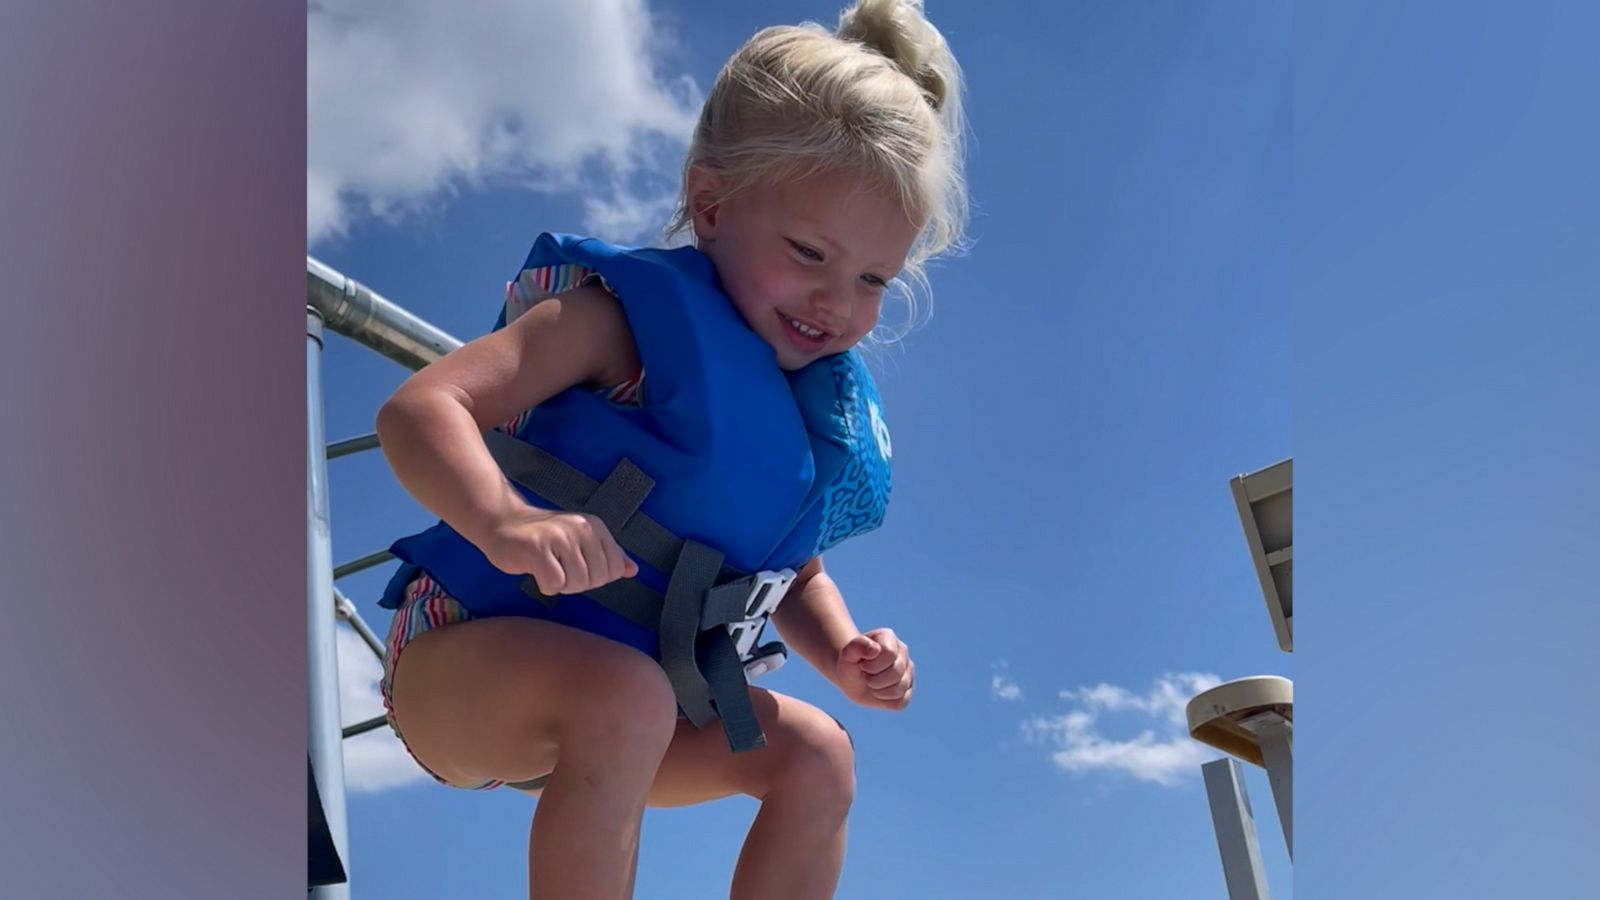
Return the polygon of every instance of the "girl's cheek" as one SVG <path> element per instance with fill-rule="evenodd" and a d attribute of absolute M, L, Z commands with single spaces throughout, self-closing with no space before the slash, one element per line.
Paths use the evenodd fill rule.
<path fill-rule="evenodd" d="M 780 274 L 769 271 L 758 278 L 757 288 L 766 302 L 776 304 L 784 301 L 792 289 L 791 279 L 785 278 Z"/>
<path fill-rule="evenodd" d="M 858 331 L 863 336 L 872 330 L 877 325 L 881 312 L 882 301 L 880 297 L 871 302 L 858 307 L 857 320 L 854 324 Z"/>

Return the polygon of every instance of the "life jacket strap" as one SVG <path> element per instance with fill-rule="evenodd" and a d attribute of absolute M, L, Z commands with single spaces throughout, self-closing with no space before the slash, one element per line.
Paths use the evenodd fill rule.
<path fill-rule="evenodd" d="M 597 482 L 540 448 L 499 431 L 486 432 L 485 444 L 509 479 L 564 510 L 589 514 L 601 519 L 624 550 L 670 576 L 665 596 L 634 579 L 622 579 L 585 593 L 588 598 L 632 622 L 659 634 L 660 659 L 683 714 L 700 729 L 719 718 L 734 753 L 763 747 L 766 742 L 748 695 L 748 676 L 742 658 L 750 654 L 766 623 L 795 577 L 791 570 L 747 574 L 725 564 L 723 553 L 696 541 L 680 538 L 638 510 L 655 482 L 628 460 L 621 460 L 604 482 Z M 775 641 L 762 647 L 753 675 L 776 668 L 787 652 Z M 542 593 L 531 576 L 522 581 L 522 591 L 550 608 L 561 598 Z"/>
<path fill-rule="evenodd" d="M 541 448 L 498 430 L 484 433 L 484 440 L 492 456 L 508 478 L 564 511 L 591 513 L 604 522 L 620 546 L 658 571 L 670 573 L 685 540 L 637 509 L 654 485 L 654 480 L 624 458 L 603 483 L 598 482 Z M 722 575 L 725 580 L 743 574 L 729 567 Z M 602 493 L 603 484 L 611 485 Z"/>

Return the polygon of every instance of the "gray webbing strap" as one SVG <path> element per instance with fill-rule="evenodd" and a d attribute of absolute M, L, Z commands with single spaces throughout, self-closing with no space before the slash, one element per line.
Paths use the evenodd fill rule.
<path fill-rule="evenodd" d="M 767 743 L 749 697 L 747 680 L 731 636 L 719 621 L 706 630 L 701 621 L 702 606 L 712 591 L 715 574 L 721 567 L 722 553 L 691 540 L 686 542 L 670 580 L 660 622 L 660 657 L 682 711 L 700 729 L 719 717 L 731 750 L 736 753 L 760 748 Z M 737 607 L 742 618 L 743 605 Z"/>
<path fill-rule="evenodd" d="M 700 607 L 706 593 L 713 585 L 722 561 L 720 552 L 693 541 L 687 541 L 671 574 L 659 623 L 660 664 L 666 672 L 683 712 L 697 728 L 703 728 L 716 718 L 709 686 L 700 671 L 696 658 L 696 645 L 700 630 Z"/>
<path fill-rule="evenodd" d="M 639 627 L 654 632 L 658 630 L 663 607 L 663 595 L 635 579 L 622 579 L 585 592 L 586 596 L 600 605 L 620 615 Z M 524 582 L 524 592 L 533 588 Z"/>
<path fill-rule="evenodd" d="M 629 460 L 625 458 L 620 460 L 605 480 L 601 483 L 583 506 L 583 512 L 594 515 L 611 528 L 621 531 L 635 514 L 655 484 L 654 480 L 640 470 Z"/>
<path fill-rule="evenodd" d="M 699 729 L 720 718 L 734 753 L 765 746 L 765 739 L 748 696 L 747 680 L 731 637 L 722 626 L 745 618 L 751 582 L 738 570 L 725 565 L 720 551 L 676 535 L 638 510 L 655 481 L 624 458 L 601 483 L 538 447 L 499 431 L 489 431 L 483 436 L 492 456 L 509 479 L 566 511 L 587 513 L 600 519 L 623 549 L 670 577 L 665 597 L 634 579 L 621 579 L 585 593 L 589 598 L 638 625 L 659 633 L 660 659 L 683 713 Z M 523 579 L 522 590 L 549 607 L 560 599 L 541 593 L 534 578 Z"/>
<path fill-rule="evenodd" d="M 526 487 L 553 504 L 567 511 L 580 511 L 600 484 L 540 448 L 498 430 L 490 430 L 483 434 L 484 441 L 494 459 L 509 479 Z"/>
<path fill-rule="evenodd" d="M 749 695 L 749 687 L 745 672 L 731 636 L 725 629 L 718 628 L 706 633 L 708 639 L 702 659 L 702 670 L 707 681 L 732 752 L 738 753 L 761 748 L 767 743 Z"/>
<path fill-rule="evenodd" d="M 654 486 L 655 481 L 626 458 L 620 460 L 603 482 L 597 482 L 541 449 L 497 431 L 485 435 L 486 444 L 507 477 L 567 511 L 589 514 L 599 519 L 614 536 L 624 531 Z M 612 582 L 616 612 L 645 627 L 650 627 L 656 616 L 650 594 L 620 586 L 630 582 Z M 523 579 L 523 592 L 552 608 L 560 598 L 540 591 L 535 578 Z"/>
<path fill-rule="evenodd" d="M 541 448 L 497 430 L 484 433 L 485 442 L 494 459 L 508 478 L 563 510 L 592 513 L 603 520 L 619 545 L 626 551 L 662 573 L 671 573 L 685 541 L 647 515 L 637 512 L 639 504 L 621 505 L 628 513 L 620 522 L 612 522 L 604 513 L 612 502 L 601 496 L 600 509 L 590 509 L 603 485 Z M 638 498 L 640 504 L 655 482 L 624 459 L 607 478 L 607 483 L 618 478 L 617 492 L 625 497 L 624 486 L 635 489 L 641 477 L 650 483 Z M 717 581 L 727 581 L 744 574 L 730 567 L 722 567 Z"/>
<path fill-rule="evenodd" d="M 700 628 L 707 629 L 744 620 L 747 616 L 746 604 L 750 599 L 751 584 L 746 578 L 711 588 L 707 593 L 700 614 Z"/>

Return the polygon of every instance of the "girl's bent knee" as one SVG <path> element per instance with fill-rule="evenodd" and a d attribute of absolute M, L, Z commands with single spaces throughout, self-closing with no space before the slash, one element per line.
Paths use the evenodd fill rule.
<path fill-rule="evenodd" d="M 854 750 L 851 740 L 841 725 L 824 714 L 820 714 L 795 734 L 796 739 L 787 754 L 777 782 L 787 791 L 802 792 L 813 802 L 838 808 L 841 812 L 847 811 L 853 802 L 856 787 Z"/>

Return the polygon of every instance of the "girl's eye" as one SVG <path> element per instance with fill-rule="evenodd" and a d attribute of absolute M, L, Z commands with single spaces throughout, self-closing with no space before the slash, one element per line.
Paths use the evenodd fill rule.
<path fill-rule="evenodd" d="M 789 243 L 796 252 L 808 260 L 817 262 L 821 262 L 823 258 L 822 254 L 815 250 L 802 244 L 791 240 Z"/>
<path fill-rule="evenodd" d="M 876 289 L 882 289 L 887 286 L 887 282 L 883 279 L 875 275 L 869 274 L 864 274 L 861 277 L 868 285 Z"/>

